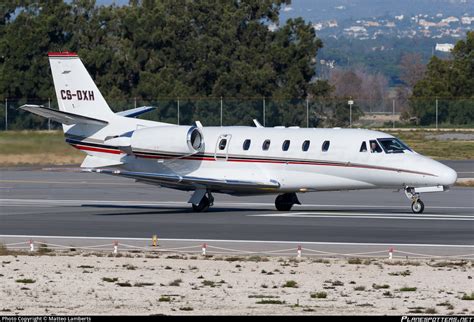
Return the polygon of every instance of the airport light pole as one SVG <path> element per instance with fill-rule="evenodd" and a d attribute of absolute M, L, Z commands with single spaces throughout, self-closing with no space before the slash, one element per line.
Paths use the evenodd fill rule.
<path fill-rule="evenodd" d="M 393 120 L 392 128 L 395 128 L 395 99 L 393 99 L 392 102 L 393 111 L 392 114 L 392 122 Z"/>
<path fill-rule="evenodd" d="M 436 130 L 438 130 L 438 100 L 436 97 Z"/>
<path fill-rule="evenodd" d="M 8 113 L 8 100 L 6 97 L 5 102 L 5 130 L 6 132 L 8 128 L 7 124 L 8 126 L 8 121 L 7 117 Z"/>
<path fill-rule="evenodd" d="M 351 98 L 348 102 L 348 104 L 350 108 L 350 116 L 349 114 L 350 127 L 352 127 L 352 106 L 354 103 L 354 102 Z"/>
<path fill-rule="evenodd" d="M 180 101 L 178 97 L 177 102 L 177 123 L 179 126 L 180 122 Z"/>
<path fill-rule="evenodd" d="M 306 99 L 306 115 L 307 113 L 306 118 L 306 127 L 309 128 L 309 101 L 310 100 Z"/>
<path fill-rule="evenodd" d="M 221 95 L 220 102 L 220 125 L 222 128 L 223 123 L 222 125 L 223 121 L 223 100 Z"/>
<path fill-rule="evenodd" d="M 48 118 L 48 131 L 51 131 L 51 127 L 50 118 Z M 48 108 L 51 109 L 51 102 L 49 97 L 48 100 Z"/>
<path fill-rule="evenodd" d="M 263 125 L 265 128 L 265 98 L 263 98 Z"/>

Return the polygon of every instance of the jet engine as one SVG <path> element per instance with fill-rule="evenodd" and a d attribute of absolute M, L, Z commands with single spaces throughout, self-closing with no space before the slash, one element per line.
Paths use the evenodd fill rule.
<path fill-rule="evenodd" d="M 161 126 L 141 129 L 134 131 L 130 141 L 132 150 L 147 152 L 145 150 L 154 151 L 167 152 L 179 154 L 184 154 L 188 155 L 203 151 L 204 147 L 203 135 L 200 129 L 194 126 Z"/>
<path fill-rule="evenodd" d="M 181 155 L 189 155 L 204 151 L 204 139 L 201 129 L 195 126 L 160 126 L 158 127 L 143 128 L 134 131 L 128 136 L 121 136 L 107 139 L 104 143 L 114 146 L 118 146 L 122 150 L 127 153 L 136 152 L 160 152 Z"/>

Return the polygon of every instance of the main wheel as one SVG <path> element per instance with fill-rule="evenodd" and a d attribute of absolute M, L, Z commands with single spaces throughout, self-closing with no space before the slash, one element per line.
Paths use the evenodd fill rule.
<path fill-rule="evenodd" d="M 413 213 L 418 214 L 422 213 L 424 210 L 424 203 L 420 200 L 419 199 L 412 202 L 411 208 Z"/>
<path fill-rule="evenodd" d="M 201 200 L 199 204 L 192 204 L 192 207 L 195 212 L 205 212 L 208 210 L 210 206 L 210 202 L 207 196 L 204 196 Z"/>
<path fill-rule="evenodd" d="M 284 195 L 278 195 L 275 201 L 275 206 L 278 211 L 288 211 L 292 209 L 293 203 L 288 201 L 288 198 Z"/>

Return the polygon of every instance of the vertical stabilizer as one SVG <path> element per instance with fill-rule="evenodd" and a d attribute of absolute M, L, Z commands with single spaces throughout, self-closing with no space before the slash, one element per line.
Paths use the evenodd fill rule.
<path fill-rule="evenodd" d="M 62 111 L 97 119 L 106 120 L 111 119 L 114 115 L 109 106 L 100 92 L 80 59 L 76 53 L 66 52 L 52 52 L 48 53 L 59 109 Z"/>

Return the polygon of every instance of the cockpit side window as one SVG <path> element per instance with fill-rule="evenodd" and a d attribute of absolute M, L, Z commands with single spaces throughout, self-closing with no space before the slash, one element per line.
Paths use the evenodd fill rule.
<path fill-rule="evenodd" d="M 396 138 L 380 138 L 376 140 L 379 142 L 383 149 L 387 154 L 400 153 L 404 153 L 405 150 L 410 151 L 412 151 L 409 147 L 400 140 Z"/>
<path fill-rule="evenodd" d="M 360 152 L 367 152 L 367 148 L 366 143 L 367 142 L 363 141 L 360 148 Z"/>
<path fill-rule="evenodd" d="M 371 140 L 369 141 L 370 145 L 370 149 L 371 153 L 380 153 L 382 152 L 382 148 L 380 146 L 377 142 L 376 140 Z"/>

